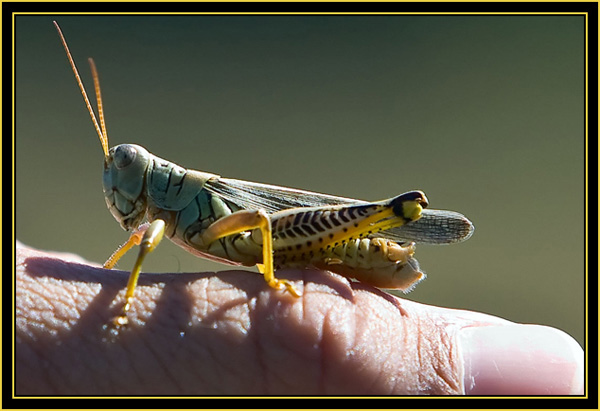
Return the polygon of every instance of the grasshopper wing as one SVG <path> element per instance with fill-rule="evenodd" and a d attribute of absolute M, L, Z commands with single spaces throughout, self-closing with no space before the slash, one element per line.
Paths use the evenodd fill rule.
<path fill-rule="evenodd" d="M 241 180 L 224 178 L 210 180 L 205 184 L 204 188 L 211 192 L 220 196 L 235 204 L 239 207 L 245 209 L 257 209 L 262 208 L 271 213 L 286 209 L 302 207 L 310 207 L 345 204 L 352 205 L 366 203 L 363 201 L 296 189 Z"/>
<path fill-rule="evenodd" d="M 302 207 L 311 207 L 333 205 L 346 205 L 369 204 L 365 201 L 290 188 L 234 179 L 220 178 L 210 180 L 205 184 L 204 188 L 243 209 L 264 209 L 270 213 L 286 209 Z M 467 240 L 473 234 L 474 226 L 466 217 L 459 213 L 451 211 L 430 209 L 424 209 L 420 219 L 402 226 L 377 233 L 377 237 L 382 237 L 399 242 L 413 242 L 428 244 L 446 244 L 455 243 Z"/>
<path fill-rule="evenodd" d="M 420 219 L 402 226 L 385 231 L 382 235 L 389 239 L 401 242 L 412 241 L 417 243 L 432 244 L 448 244 L 461 242 L 470 238 L 474 231 L 474 225 L 464 215 L 452 211 L 432 209 L 424 209 Z"/>

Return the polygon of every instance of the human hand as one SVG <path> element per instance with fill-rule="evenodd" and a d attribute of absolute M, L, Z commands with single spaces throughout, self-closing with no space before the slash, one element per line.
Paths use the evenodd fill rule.
<path fill-rule="evenodd" d="M 584 382 L 583 351 L 573 338 L 556 329 L 535 325 L 522 325 L 484 314 L 429 306 L 398 298 L 376 289 L 330 273 L 308 270 L 279 270 L 278 277 L 292 280 L 303 294 L 301 299 L 269 288 L 259 276 L 243 271 L 190 274 L 142 274 L 129 317 L 130 326 L 116 330 L 107 325 L 120 311 L 128 273 L 94 266 L 77 256 L 37 251 L 18 243 L 16 257 L 16 335 L 15 366 L 17 395 L 307 395 L 582 395 Z"/>

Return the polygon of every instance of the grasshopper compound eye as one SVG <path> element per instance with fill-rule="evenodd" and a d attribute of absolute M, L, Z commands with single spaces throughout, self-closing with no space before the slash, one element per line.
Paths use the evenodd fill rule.
<path fill-rule="evenodd" d="M 123 144 L 116 147 L 113 155 L 113 160 L 114 164 L 118 169 L 122 169 L 128 166 L 133 163 L 136 157 L 137 152 L 133 146 L 127 144 Z"/>

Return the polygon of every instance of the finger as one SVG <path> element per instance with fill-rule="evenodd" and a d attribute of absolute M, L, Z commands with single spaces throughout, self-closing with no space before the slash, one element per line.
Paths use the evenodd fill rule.
<path fill-rule="evenodd" d="M 465 393 L 471 395 L 584 395 L 584 354 L 582 349 L 572 337 L 557 329 L 538 325 L 511 324 L 499 326 L 475 327 L 462 330 L 459 334 L 459 341 L 464 360 Z"/>
<path fill-rule="evenodd" d="M 520 335 L 528 335 L 527 327 L 482 314 L 437 308 L 399 299 L 372 288 L 326 273 L 311 271 L 287 271 L 281 276 L 304 284 L 302 300 L 270 289 L 257 276 L 246 272 L 225 272 L 214 274 L 145 275 L 132 310 L 132 326 L 120 333 L 107 332 L 103 326 L 111 317 L 117 295 L 125 285 L 127 273 L 65 263 L 47 254 L 26 250 L 18 254 L 23 275 L 17 277 L 17 369 L 22 379 L 17 387 L 27 393 L 134 394 L 281 394 L 377 394 L 454 394 L 475 393 L 494 388 L 493 378 L 478 378 L 477 359 L 484 351 L 477 351 L 477 330 L 522 326 Z M 581 367 L 554 369 L 568 383 L 556 384 L 555 394 L 573 392 Z M 581 363 L 581 351 L 568 344 L 570 350 L 555 349 L 554 353 L 571 351 L 572 357 L 563 356 L 563 364 Z M 543 357 L 529 362 L 527 366 L 557 362 Z M 54 365 L 43 373 L 37 372 L 46 364 Z M 514 363 L 498 361 L 514 368 Z"/>

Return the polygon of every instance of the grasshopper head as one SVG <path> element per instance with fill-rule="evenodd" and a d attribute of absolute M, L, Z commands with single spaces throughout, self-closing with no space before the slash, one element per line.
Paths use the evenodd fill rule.
<path fill-rule="evenodd" d="M 105 198 L 108 208 L 115 218 L 126 231 L 139 227 L 145 215 L 147 206 L 146 176 L 151 156 L 147 150 L 140 146 L 131 144 L 121 144 L 110 149 L 104 161 L 103 186 Z"/>

